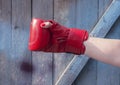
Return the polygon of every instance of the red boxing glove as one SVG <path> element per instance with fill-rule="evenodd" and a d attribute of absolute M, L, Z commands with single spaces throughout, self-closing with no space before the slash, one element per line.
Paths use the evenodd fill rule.
<path fill-rule="evenodd" d="M 84 46 L 83 42 L 88 39 L 88 35 L 89 35 L 87 31 L 85 30 L 78 29 L 74 28 L 70 29 L 66 27 L 62 26 L 54 21 L 48 20 L 48 21 L 37 19 L 33 19 L 31 23 L 30 33 L 29 48 L 30 50 L 35 51 L 53 52 L 59 53 L 64 52 L 68 52 L 76 54 L 84 54 L 85 50 L 85 46 Z"/>
<path fill-rule="evenodd" d="M 42 49 L 43 48 L 47 46 L 50 38 L 50 34 L 48 30 L 47 29 L 43 29 L 40 27 L 41 23 L 45 22 L 44 21 L 39 19 L 33 19 L 30 26 L 30 32 L 29 45 L 29 49 L 33 51 L 37 51 Z"/>

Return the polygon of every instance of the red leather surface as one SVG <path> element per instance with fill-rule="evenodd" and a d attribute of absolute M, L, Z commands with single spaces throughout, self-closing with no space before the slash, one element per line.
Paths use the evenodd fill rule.
<path fill-rule="evenodd" d="M 45 22 L 44 21 L 40 19 L 34 19 L 36 18 L 32 19 L 32 21 L 30 27 L 30 32 L 29 45 L 29 49 L 33 51 L 41 50 L 42 48 L 46 47 L 47 43 L 48 44 L 50 37 L 49 31 L 46 29 L 44 29 L 40 27 L 41 23 Z"/>
<path fill-rule="evenodd" d="M 65 52 L 70 52 L 76 54 L 84 54 L 85 50 L 85 46 L 84 46 L 83 42 L 88 39 L 88 32 L 85 30 L 74 28 L 69 28 L 65 27 L 54 21 L 49 20 L 46 22 L 50 22 L 52 24 L 51 27 L 45 28 L 41 28 L 40 24 L 44 25 L 45 20 L 35 19 L 33 19 L 31 24 L 30 33 L 29 49 L 33 51 L 37 51 L 52 52 L 58 52 L 56 53 Z"/>
<path fill-rule="evenodd" d="M 85 50 L 85 46 L 84 46 L 83 42 L 88 39 L 88 32 L 85 30 L 83 30 L 75 28 L 71 28 L 69 33 L 66 45 L 66 51 L 72 52 L 76 54 L 84 54 Z"/>

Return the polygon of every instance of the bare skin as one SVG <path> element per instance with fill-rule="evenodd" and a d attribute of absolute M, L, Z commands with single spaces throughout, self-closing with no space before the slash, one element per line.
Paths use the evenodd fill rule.
<path fill-rule="evenodd" d="M 99 38 L 89 37 L 89 39 L 88 40 L 84 42 L 84 44 L 86 48 L 85 55 L 86 55 L 92 58 L 102 62 L 110 64 L 116 66 L 120 67 L 120 54 L 119 56 L 120 52 L 120 40 L 114 39 L 109 39 Z"/>
<path fill-rule="evenodd" d="M 88 40 L 84 42 L 84 44 L 86 48 L 85 55 L 86 55 L 92 58 L 102 62 L 110 64 L 115 66 L 119 66 L 120 68 L 120 54 L 119 56 L 120 52 L 120 40 L 114 39 L 97 38 L 93 37 L 89 37 L 89 38 Z M 40 25 L 44 28 L 47 28 L 51 26 L 52 24 L 50 22 L 46 22 Z"/>

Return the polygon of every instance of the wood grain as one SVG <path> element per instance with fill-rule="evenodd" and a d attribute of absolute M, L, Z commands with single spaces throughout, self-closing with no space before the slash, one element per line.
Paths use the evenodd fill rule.
<path fill-rule="evenodd" d="M 91 33 L 89 32 L 93 29 L 96 24 L 98 20 L 98 9 L 99 9 L 98 7 L 99 3 L 98 5 L 98 0 L 77 0 L 77 6 L 76 11 L 77 9 L 76 13 L 77 17 L 76 20 L 77 24 L 76 24 L 78 28 L 86 29 L 89 33 Z M 73 79 L 76 79 L 74 83 L 76 84 L 74 85 L 96 85 L 96 76 L 97 72 L 96 65 L 96 61 L 92 59 L 90 59 L 87 63 L 88 57 L 78 56 L 81 57 L 78 62 L 80 62 L 80 64 L 78 65 L 81 65 L 77 67 L 78 69 L 79 70 L 74 73 L 81 72 L 77 74 L 79 75 L 77 76 L 75 76 L 77 77 Z"/>
<path fill-rule="evenodd" d="M 28 41 L 29 33 L 29 29 L 31 18 L 31 1 L 29 0 L 13 0 L 11 1 L 12 7 L 11 5 L 12 11 L 11 15 L 12 23 L 11 21 L 12 29 L 12 36 L 11 34 L 12 39 L 11 39 L 12 41 L 11 46 L 12 44 L 11 53 L 11 59 L 12 59 L 10 63 L 11 78 L 12 82 L 11 85 L 31 85 L 32 82 L 31 79 L 33 68 L 31 60 L 31 53 L 28 49 Z"/>
<path fill-rule="evenodd" d="M 76 12 L 75 7 L 76 9 L 75 3 L 76 5 L 75 0 L 54 0 L 54 20 L 61 24 L 66 26 L 67 27 L 75 27 L 75 22 L 76 24 L 75 17 L 76 17 L 75 14 L 75 10 Z M 73 56 L 72 54 L 60 53 L 55 53 L 54 56 L 54 68 L 55 66 L 54 71 L 54 85 L 55 85 L 56 82 L 66 67 L 73 57 Z"/>
<path fill-rule="evenodd" d="M 115 21 L 119 16 L 120 14 L 119 9 L 120 5 L 119 1 L 113 1 L 110 6 L 106 11 L 99 21 L 98 22 L 91 33 L 91 35 L 98 37 L 104 37 L 110 29 L 112 25 L 113 25 Z M 64 85 L 68 84 L 66 85 L 71 85 L 71 84 L 73 81 L 77 76 L 74 74 L 79 74 L 79 73 L 81 70 L 78 71 L 78 68 L 79 70 L 81 66 L 82 68 L 84 64 L 85 66 L 85 62 L 87 63 L 88 58 L 84 59 L 86 57 L 83 57 L 82 63 L 78 63 L 80 62 L 78 58 L 80 57 L 74 57 L 72 61 L 69 63 L 72 65 L 69 65 L 60 78 L 56 84 L 57 85 Z M 73 69 L 71 71 L 71 68 L 75 68 Z"/>
<path fill-rule="evenodd" d="M 11 78 L 11 74 L 10 70 L 11 70 L 10 60 L 8 59 L 11 59 L 11 49 L 10 51 L 11 47 L 11 0 L 0 0 L 0 85 L 10 85 L 11 81 L 12 83 Z"/>
<path fill-rule="evenodd" d="M 97 85 L 119 85 L 119 77 L 120 69 L 117 67 L 110 65 L 100 62 L 98 62 L 97 65 Z M 120 18 L 118 18 L 116 22 L 114 24 L 109 32 L 106 37 L 109 38 L 120 39 L 120 34 L 119 36 L 120 28 L 119 30 L 120 25 L 119 21 L 120 23 Z M 112 0 L 100 0 L 100 5 L 99 5 L 101 9 L 98 11 L 102 11 L 103 12 Z M 99 18 L 101 15 L 100 13 Z"/>
<path fill-rule="evenodd" d="M 33 65 L 34 65 L 36 70 L 35 71 L 32 76 L 32 85 L 53 85 L 53 67 L 54 69 L 53 64 L 53 57 L 52 53 L 36 52 L 32 52 L 32 59 Z M 33 0 L 32 7 L 32 18 L 36 18 L 49 19 L 53 19 L 53 0 Z"/>
<path fill-rule="evenodd" d="M 119 78 L 120 70 L 119 68 L 90 59 L 90 61 L 88 57 L 82 55 L 81 57 L 75 56 L 73 54 L 59 53 L 51 54 L 53 53 L 33 52 L 32 53 L 28 50 L 29 28 L 30 22 L 33 17 L 37 18 L 48 19 L 53 19 L 58 22 L 68 27 L 84 28 L 90 32 L 94 26 L 97 22 L 97 21 L 103 14 L 112 0 L 0 0 L 0 55 L 0 85 L 56 85 L 70 85 L 119 85 Z M 119 9 L 120 7 L 115 5 L 115 7 L 112 12 L 110 12 L 108 17 L 104 19 L 105 23 L 108 23 L 112 25 L 108 25 L 104 27 L 102 27 L 105 24 L 99 25 L 102 29 L 103 30 L 95 30 L 95 32 L 92 32 L 92 35 L 99 37 L 104 37 L 107 32 L 107 38 L 109 38 L 120 39 L 120 34 L 119 36 L 120 28 L 120 19 L 119 15 L 120 11 Z M 113 0 L 116 1 L 118 5 L 120 1 L 120 0 Z M 112 26 L 112 28 L 109 32 L 108 27 L 111 27 Z M 62 82 L 59 81 L 60 78 L 63 78 Z M 117 13 L 114 11 L 118 9 Z M 65 72 L 67 72 L 62 74 L 63 70 Z M 96 31 L 99 33 L 100 34 L 96 34 Z M 115 23 L 113 22 L 117 19 Z M 55 82 L 58 80 L 58 83 Z M 113 17 L 115 18 L 110 18 Z M 73 63 L 76 62 L 78 63 Z"/>

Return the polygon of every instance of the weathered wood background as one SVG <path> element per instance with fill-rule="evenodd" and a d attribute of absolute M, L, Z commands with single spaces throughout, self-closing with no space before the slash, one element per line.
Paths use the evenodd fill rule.
<path fill-rule="evenodd" d="M 102 15 L 111 2 L 113 0 L 0 0 L 0 85 L 54 85 L 57 80 L 61 74 L 73 57 L 73 55 L 72 54 L 60 53 L 58 54 L 38 52 L 31 52 L 28 50 L 28 46 L 29 28 L 30 22 L 33 17 L 47 19 L 53 19 L 62 24 L 66 26 L 71 27 L 83 28 L 89 31 L 91 31 L 94 26 Z M 117 67 L 112 66 L 92 59 L 89 60 L 89 61 L 77 78 L 73 83 L 73 85 L 120 85 L 120 69 Z M 106 37 L 111 38 L 120 39 L 120 17 L 115 23 L 112 28 L 109 32 Z"/>

